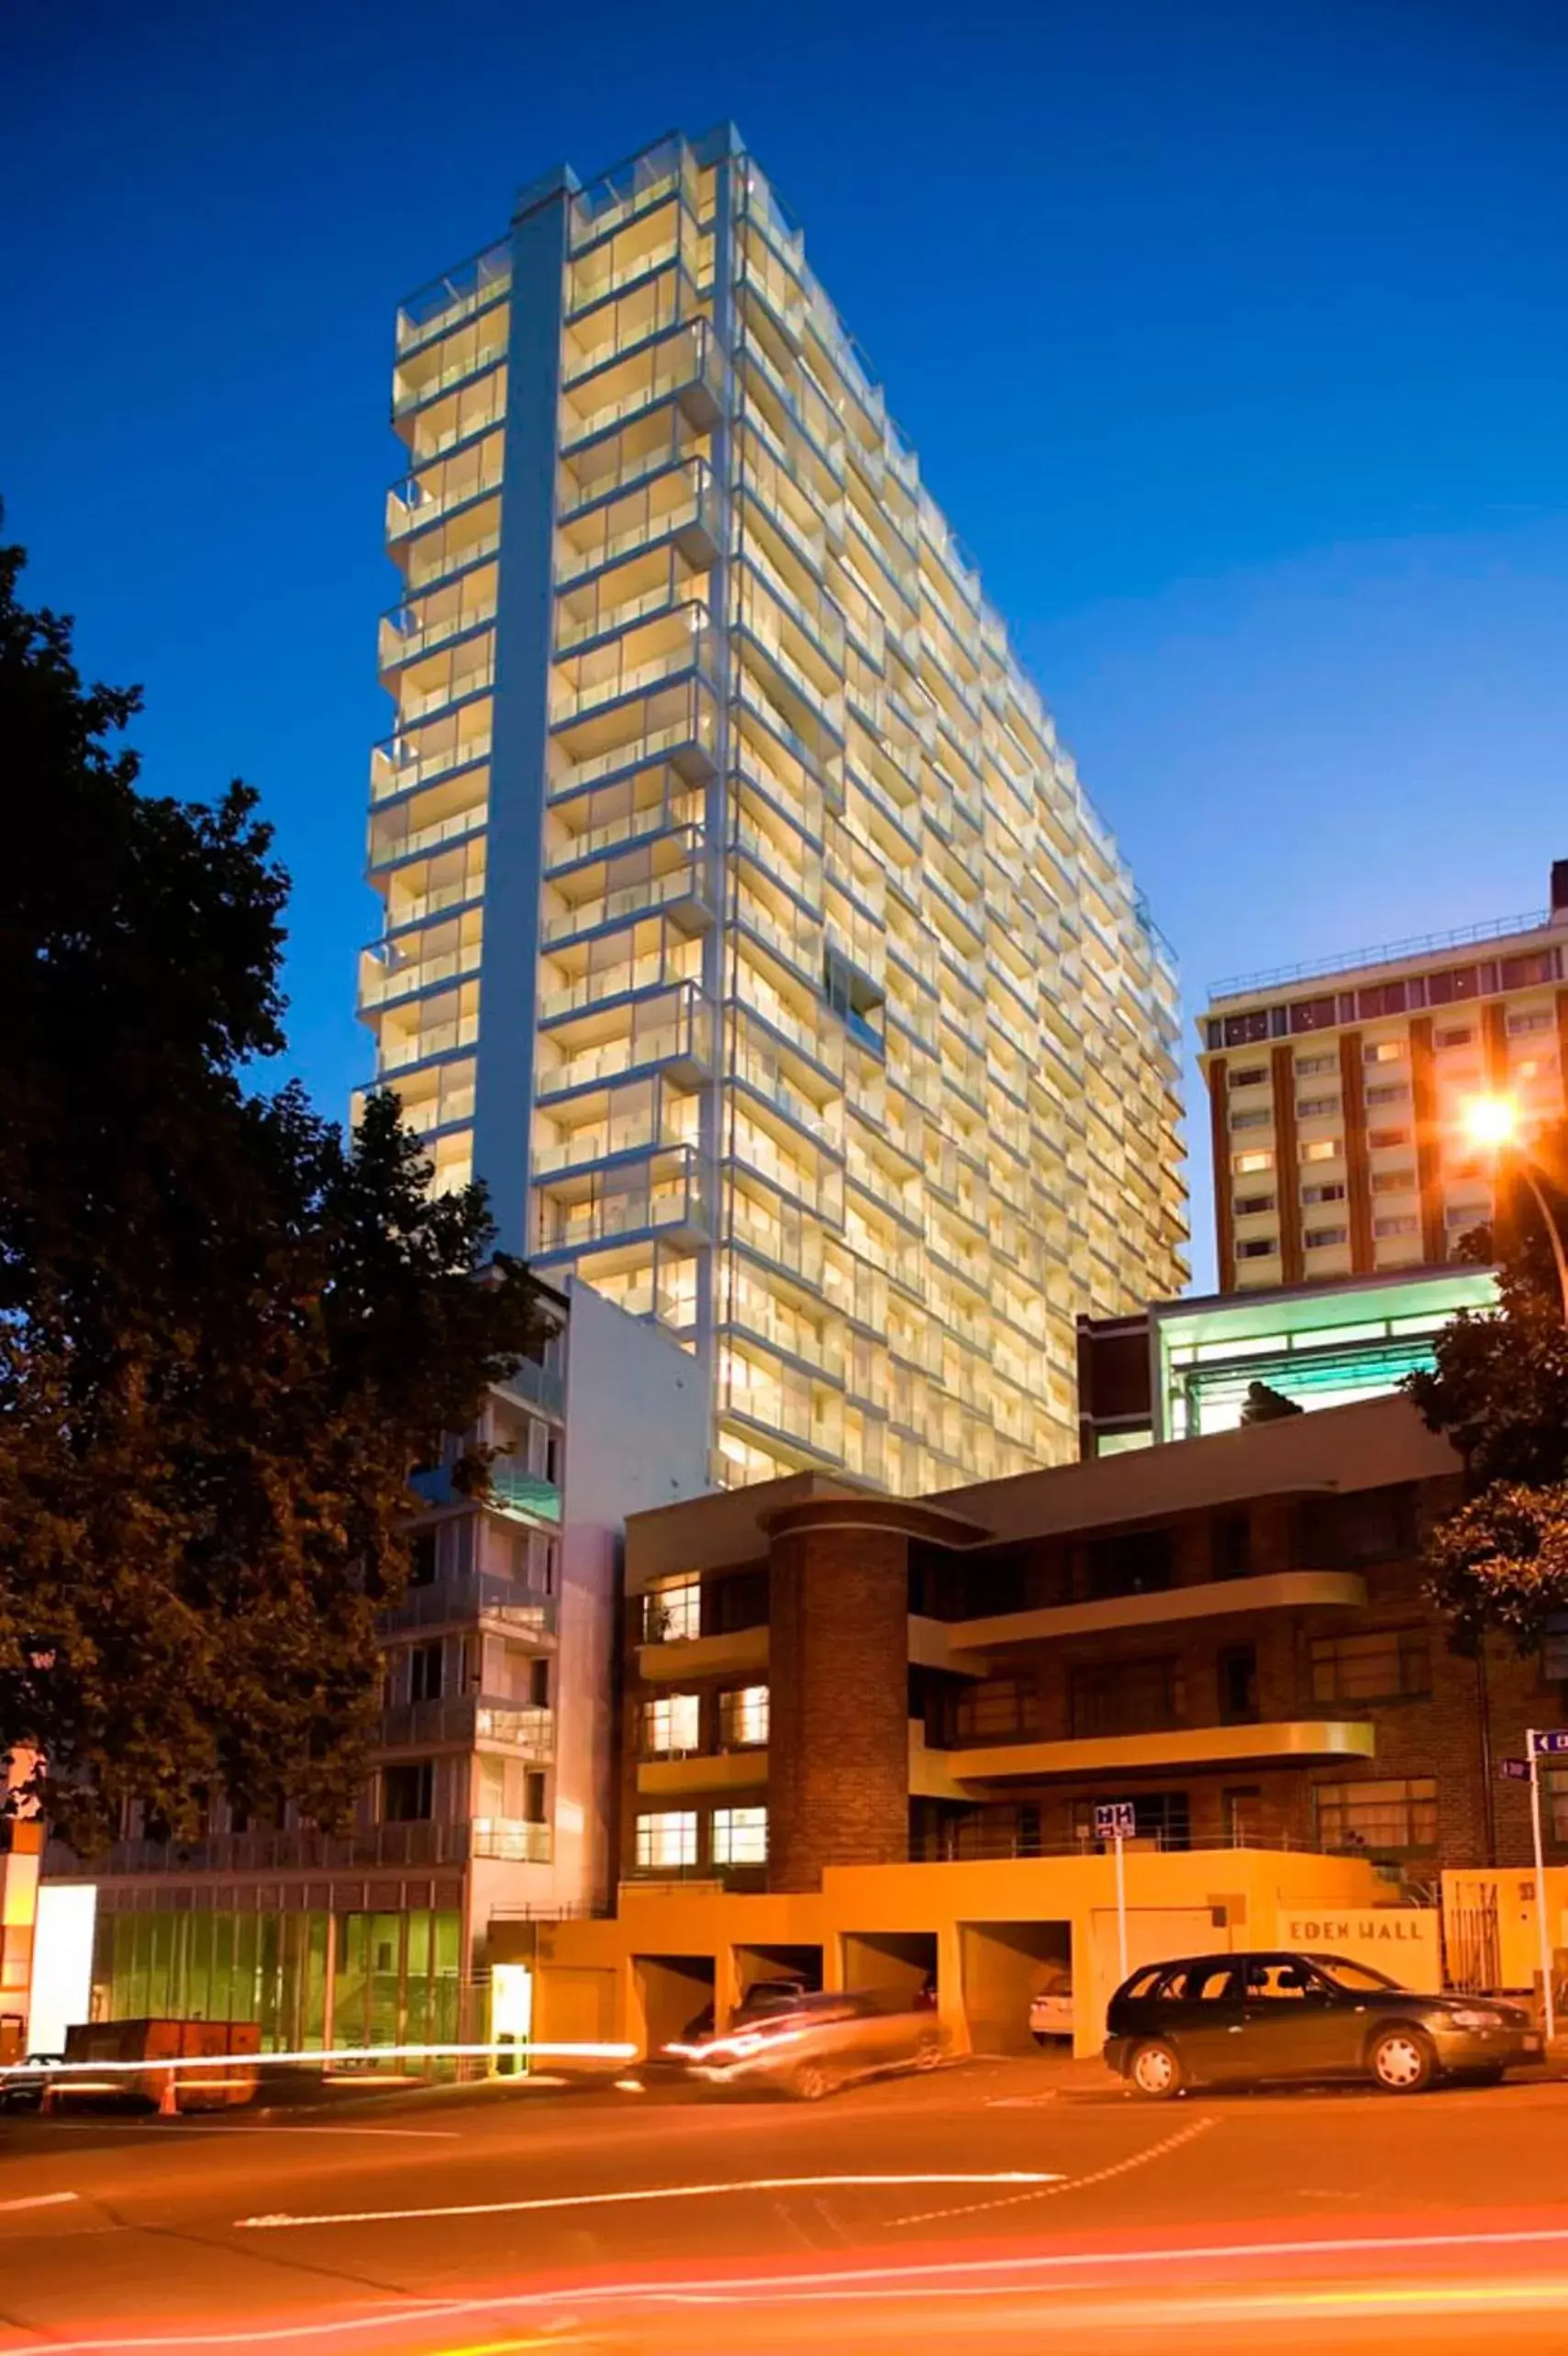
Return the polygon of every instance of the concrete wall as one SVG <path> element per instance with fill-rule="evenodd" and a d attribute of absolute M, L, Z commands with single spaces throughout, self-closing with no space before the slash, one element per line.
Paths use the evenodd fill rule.
<path fill-rule="evenodd" d="M 563 1515 L 559 1578 L 553 1899 L 558 1905 L 602 1902 L 613 1884 L 615 1837 L 616 1639 L 623 1532 L 628 1515 L 705 1492 L 708 1478 L 708 1406 L 699 1366 L 665 1334 L 626 1315 L 574 1276 L 569 1280 Z"/>

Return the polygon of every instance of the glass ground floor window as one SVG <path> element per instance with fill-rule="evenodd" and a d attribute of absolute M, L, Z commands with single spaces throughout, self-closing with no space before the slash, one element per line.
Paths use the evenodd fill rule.
<path fill-rule="evenodd" d="M 318 2050 L 325 2045 L 456 2041 L 460 2034 L 462 1965 L 460 1911 L 426 1906 L 388 1911 L 227 1911 L 122 1910 L 99 1912 L 94 1972 L 93 2015 L 101 2019 L 158 2017 L 256 2022 L 263 2050 Z"/>
<path fill-rule="evenodd" d="M 1437 1842 L 1437 1784 L 1435 1778 L 1381 1778 L 1319 1785 L 1315 1795 L 1319 1838 L 1323 1849 L 1403 1851 L 1433 1849 Z"/>

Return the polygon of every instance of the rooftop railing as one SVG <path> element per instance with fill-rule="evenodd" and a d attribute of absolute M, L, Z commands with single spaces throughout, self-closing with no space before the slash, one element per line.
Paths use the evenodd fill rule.
<path fill-rule="evenodd" d="M 1403 961 L 1448 950 L 1537 932 L 1548 928 L 1554 920 L 1551 910 L 1537 910 L 1441 932 L 1431 933 L 1317 961 L 1227 978 L 1210 985 L 1210 1002 L 1240 996 L 1250 996 L 1264 990 L 1378 965 Z"/>

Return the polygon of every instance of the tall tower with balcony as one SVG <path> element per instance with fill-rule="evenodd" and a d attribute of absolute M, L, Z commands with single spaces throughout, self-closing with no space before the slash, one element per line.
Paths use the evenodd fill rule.
<path fill-rule="evenodd" d="M 387 518 L 404 595 L 382 625 L 382 672 L 397 710 L 373 762 L 370 864 L 386 919 L 361 974 L 378 1078 L 397 1088 L 445 1185 L 486 1179 L 506 1244 L 553 1278 L 568 1271 L 690 1347 L 711 1390 L 716 1477 L 740 1483 L 799 1466 L 841 1466 L 905 1494 L 1008 1472 L 1075 1453 L 1074 1323 L 1180 1289 L 1184 1237 L 1173 970 L 1126 868 L 857 350 L 806 261 L 804 237 L 730 128 L 694 141 L 675 135 L 588 187 L 564 169 L 523 192 L 507 238 L 403 306 L 397 323 L 393 417 L 409 460 Z"/>

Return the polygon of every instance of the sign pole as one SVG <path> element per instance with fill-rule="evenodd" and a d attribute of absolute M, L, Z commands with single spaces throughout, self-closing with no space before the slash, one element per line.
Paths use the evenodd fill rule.
<path fill-rule="evenodd" d="M 1123 1836 L 1119 1828 L 1115 1837 L 1116 1884 L 1119 1965 L 1119 1984 L 1126 1982 L 1129 1974 L 1128 1953 L 1128 1937 Z"/>
<path fill-rule="evenodd" d="M 1548 1922 L 1540 1799 L 1540 1734 L 1532 1728 L 1527 1737 L 1529 1756 L 1531 1808 L 1536 1884 L 1536 1903 L 1539 1950 L 1543 1988 L 1545 2032 L 1549 2045 L 1555 2036 L 1555 2017 L 1551 1963 L 1551 1948 Z"/>

